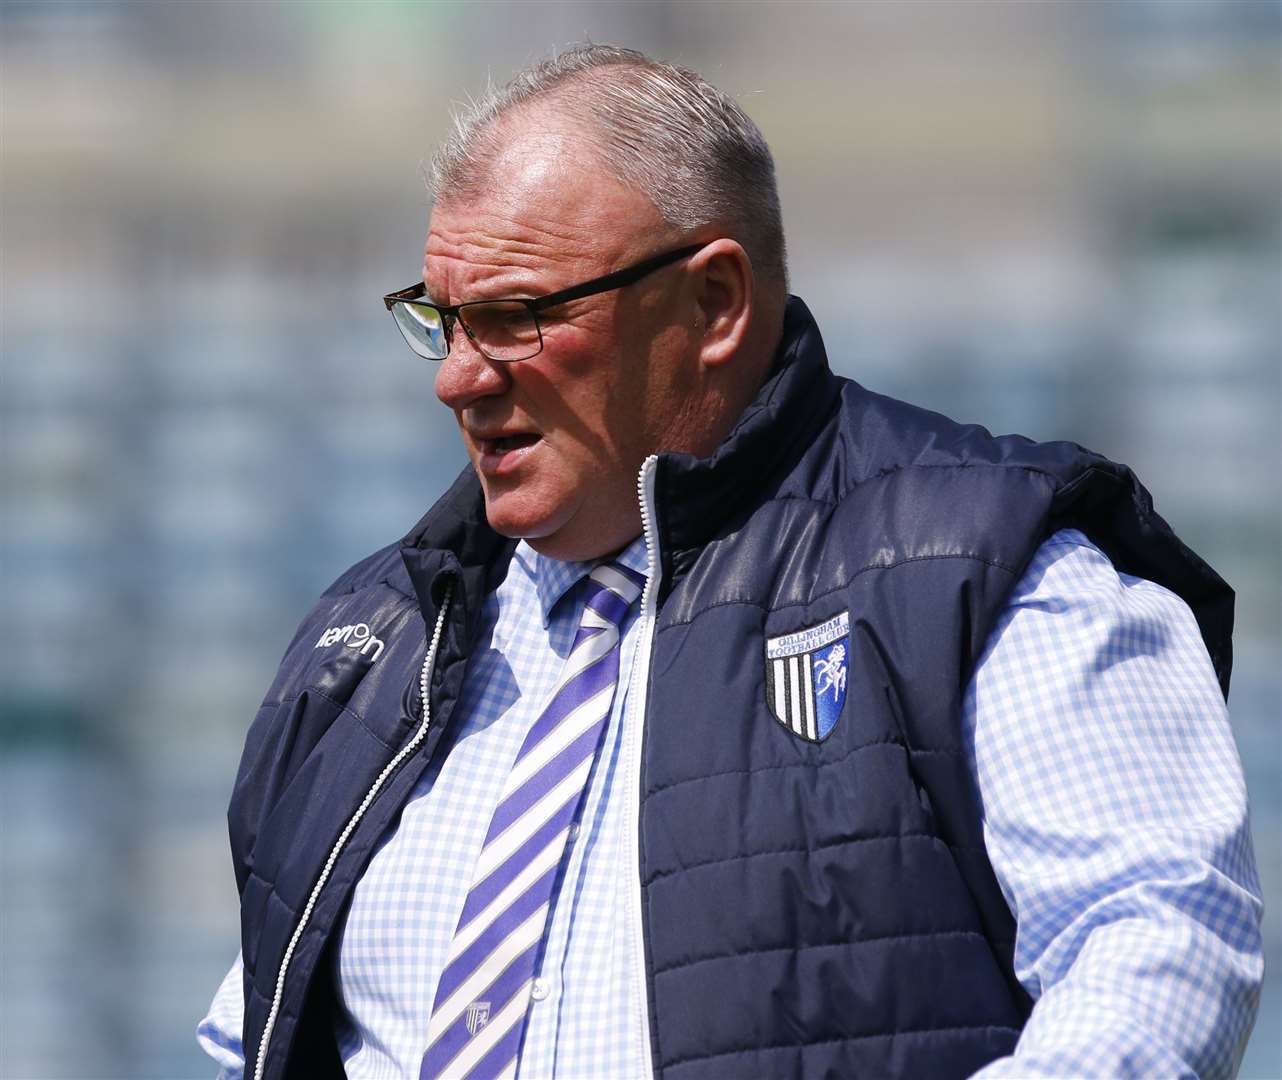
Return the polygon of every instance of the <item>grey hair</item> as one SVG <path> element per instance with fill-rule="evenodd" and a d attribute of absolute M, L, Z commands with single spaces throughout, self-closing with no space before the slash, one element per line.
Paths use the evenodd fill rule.
<path fill-rule="evenodd" d="M 567 118 L 587 118 L 584 133 L 599 154 L 601 164 L 624 184 L 647 195 L 669 226 L 688 231 L 715 224 L 745 247 L 757 275 L 787 288 L 786 253 L 773 158 L 761 131 L 736 102 L 692 70 L 660 62 L 629 48 L 591 43 L 578 45 L 523 70 L 503 87 L 494 87 L 455 117 L 453 131 L 435 155 L 429 175 L 429 188 L 437 202 L 479 196 L 491 178 L 491 164 L 506 142 L 498 122 L 516 109 L 542 105 Z"/>

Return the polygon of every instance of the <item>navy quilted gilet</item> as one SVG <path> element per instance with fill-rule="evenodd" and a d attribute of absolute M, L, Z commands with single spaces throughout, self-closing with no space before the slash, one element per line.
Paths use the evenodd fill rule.
<path fill-rule="evenodd" d="M 668 1080 L 774 1077 L 961 1077 L 1013 1047 L 1030 1005 L 1012 973 L 1013 920 L 992 877 L 957 728 L 962 692 L 1007 594 L 1043 537 L 1061 526 L 1081 527 L 1121 570 L 1164 583 L 1190 603 L 1226 690 L 1233 593 L 1170 533 L 1129 471 L 1075 446 L 1002 438 L 872 394 L 831 374 L 809 311 L 792 299 L 776 371 L 711 460 L 661 455 L 654 482 L 663 578 L 647 688 L 639 841 L 654 1072 Z M 353 887 L 434 752 L 443 752 L 485 593 L 501 579 L 513 545 L 488 529 L 478 485 L 468 470 L 403 543 L 371 556 L 334 583 L 299 629 L 249 734 L 228 816 L 242 908 L 246 1056 L 256 1064 L 270 1028 L 262 1080 L 342 1075 L 333 1033 L 332 949 Z M 846 615 L 850 622 L 845 705 L 822 742 L 798 738 L 766 709 L 765 642 Z M 387 771 L 422 720 L 417 684 L 427 630 L 436 625 L 447 584 L 452 591 L 431 683 L 433 723 L 421 746 Z M 324 644 L 353 626 L 380 639 L 379 650 Z M 386 778 L 345 839 L 344 828 L 378 776 Z"/>
<path fill-rule="evenodd" d="M 729 1077 L 963 1077 L 1014 1047 L 1031 1003 L 1012 975 L 1014 924 L 988 862 L 958 724 L 962 693 L 1006 597 L 1041 541 L 1059 526 L 1081 527 L 1122 569 L 1164 583 L 1193 605 L 1223 681 L 1227 679 L 1231 592 L 1173 537 L 1129 471 L 1072 445 L 1002 438 L 869 393 L 828 373 L 821 342 L 804 306 L 793 300 L 785 338 L 791 353 L 714 460 L 664 458 L 656 483 L 666 593 L 653 646 L 642 781 L 641 841 L 654 1064 L 664 1080 L 718 1080 Z M 850 621 L 848 682 L 842 711 L 828 738 L 813 743 L 784 728 L 767 711 L 765 640 L 826 624 L 845 613 Z"/>

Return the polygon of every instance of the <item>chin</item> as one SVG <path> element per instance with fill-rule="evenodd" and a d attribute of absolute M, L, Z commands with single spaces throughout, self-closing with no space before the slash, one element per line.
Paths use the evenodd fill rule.
<path fill-rule="evenodd" d="M 561 561 L 586 561 L 609 554 L 623 546 L 631 537 L 613 535 L 619 530 L 603 527 L 593 527 L 585 512 L 588 508 L 572 498 L 556 501 L 519 497 L 517 492 L 496 493 L 486 489 L 486 513 L 488 525 L 501 535 L 514 539 L 525 539 L 538 554 Z"/>
<path fill-rule="evenodd" d="M 525 539 L 534 542 L 547 538 L 558 531 L 564 524 L 559 515 L 544 507 L 522 505 L 510 496 L 491 497 L 487 492 L 486 499 L 486 514 L 489 525 L 501 535 L 516 539 Z"/>
<path fill-rule="evenodd" d="M 524 539 L 533 550 L 546 557 L 567 562 L 586 561 L 607 553 L 599 550 L 599 538 L 585 537 L 566 527 L 567 523 L 544 516 L 509 514 L 501 513 L 487 506 L 487 519 L 491 527 L 501 535 L 514 539 Z"/>

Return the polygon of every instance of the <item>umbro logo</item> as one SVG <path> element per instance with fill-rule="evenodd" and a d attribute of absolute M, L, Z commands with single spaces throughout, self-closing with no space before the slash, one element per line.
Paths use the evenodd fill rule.
<path fill-rule="evenodd" d="M 361 655 L 368 656 L 372 652 L 371 662 L 378 659 L 384 647 L 384 641 L 372 635 L 368 624 L 358 623 L 339 627 L 332 627 L 324 631 L 314 648 L 330 646 L 342 642 L 349 648 L 358 649 Z"/>

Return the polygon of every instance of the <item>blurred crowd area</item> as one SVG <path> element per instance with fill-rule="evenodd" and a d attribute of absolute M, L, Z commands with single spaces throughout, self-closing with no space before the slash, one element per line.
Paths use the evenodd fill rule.
<path fill-rule="evenodd" d="M 405 348 L 378 298 L 417 277 L 428 210 L 420 173 L 456 102 L 560 43 L 617 40 L 695 67 L 743 101 L 776 150 L 795 289 L 815 310 L 836 369 L 872 387 L 1002 431 L 1079 441 L 1135 466 L 1178 531 L 1238 589 L 1238 631 L 1231 711 L 1250 786 L 1257 851 L 1268 897 L 1269 985 L 1242 1076 L 1282 1076 L 1282 663 L 1282 448 L 1280 442 L 1280 6 L 1216 0 L 1029 3 L 119 3 L 4 2 L 0 9 L 2 182 L 3 684 L 1 711 L 0 1074 L 7 1078 L 208 1076 L 191 1033 L 239 943 L 223 815 L 245 729 L 295 624 L 318 592 L 353 560 L 403 534 L 463 464 L 449 415 L 432 396 L 432 371 Z"/>

